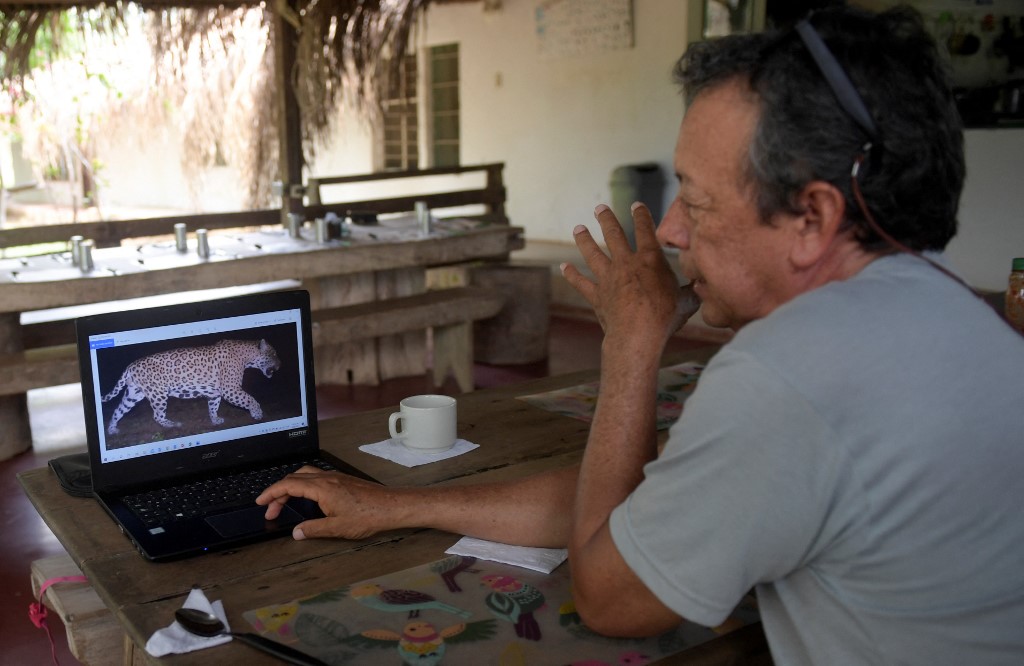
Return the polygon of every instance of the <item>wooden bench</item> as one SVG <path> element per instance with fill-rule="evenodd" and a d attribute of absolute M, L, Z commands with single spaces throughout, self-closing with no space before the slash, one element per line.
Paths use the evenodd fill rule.
<path fill-rule="evenodd" d="M 503 162 L 481 165 L 437 168 L 414 171 L 401 171 L 345 176 L 315 176 L 308 178 L 305 188 L 306 205 L 304 213 L 308 216 L 320 217 L 331 211 L 343 217 L 348 210 L 361 210 L 379 213 L 396 213 L 412 210 L 417 202 L 424 201 L 430 210 L 482 204 L 486 210 L 482 214 L 468 216 L 493 224 L 509 224 L 505 211 L 506 191 L 503 181 Z M 343 204 L 323 202 L 322 187 L 334 185 L 352 185 L 362 183 L 376 183 L 411 179 L 428 180 L 446 176 L 459 176 L 482 171 L 486 176 L 484 186 L 479 188 L 434 192 L 359 201 L 348 201 Z"/>
<path fill-rule="evenodd" d="M 435 386 L 440 386 L 450 372 L 454 376 L 461 390 L 467 392 L 473 390 L 473 322 L 496 316 L 505 305 L 506 296 L 497 290 L 474 287 L 456 287 L 431 291 L 415 295 L 315 311 L 313 315 L 313 329 L 314 348 L 410 331 L 431 330 L 433 346 L 432 376 Z"/>
<path fill-rule="evenodd" d="M 73 656 L 86 666 L 102 666 L 132 663 L 134 646 L 114 616 L 90 585 L 86 583 L 61 583 L 48 587 L 43 596 L 42 600 L 47 609 L 58 617 L 64 625 L 69 649 Z M 33 597 L 38 600 L 41 586 L 51 578 L 82 575 L 81 571 L 66 553 L 33 561 L 31 565 L 31 578 Z M 48 621 L 51 633 L 56 629 L 54 622 Z"/>
<path fill-rule="evenodd" d="M 449 373 L 453 374 L 462 391 L 473 390 L 472 370 L 473 360 L 472 322 L 495 317 L 502 309 L 507 298 L 498 291 L 473 287 L 458 287 L 431 291 L 411 296 L 318 310 L 313 313 L 314 329 L 314 347 L 370 339 L 392 334 L 424 330 L 432 330 L 433 342 L 432 374 L 435 385 L 441 385 Z M 80 382 L 78 359 L 74 343 L 51 345 L 0 355 L 0 395 L 17 395 L 33 389 Z"/>

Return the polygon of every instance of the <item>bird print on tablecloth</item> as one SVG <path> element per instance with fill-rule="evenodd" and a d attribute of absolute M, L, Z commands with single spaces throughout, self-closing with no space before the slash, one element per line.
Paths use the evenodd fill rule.
<path fill-rule="evenodd" d="M 462 588 L 458 584 L 455 577 L 462 572 L 479 573 L 478 569 L 472 567 L 477 562 L 477 558 L 469 556 L 453 556 L 436 562 L 430 566 L 431 571 L 438 573 L 450 592 L 462 592 Z"/>
<path fill-rule="evenodd" d="M 540 590 L 526 583 L 509 576 L 499 575 L 486 575 L 482 577 L 483 585 L 495 590 L 485 598 L 485 603 L 496 617 L 510 621 L 514 624 L 516 635 L 525 640 L 541 641 L 541 629 L 533 614 L 545 605 L 545 598 Z"/>
<path fill-rule="evenodd" d="M 255 611 L 254 627 L 262 634 L 271 634 L 286 640 L 293 640 L 292 622 L 299 612 L 299 603 L 293 602 L 291 603 L 265 607 Z"/>
<path fill-rule="evenodd" d="M 378 610 L 389 612 L 408 612 L 408 619 L 417 618 L 421 610 L 433 609 L 450 613 L 466 619 L 472 614 L 460 608 L 439 601 L 433 596 L 416 590 L 400 589 L 386 589 L 374 583 L 369 583 L 353 588 L 350 593 L 351 597 L 366 606 Z"/>
<path fill-rule="evenodd" d="M 411 666 L 436 666 L 441 663 L 449 644 L 491 639 L 497 631 L 496 620 L 489 619 L 468 623 L 462 623 L 444 628 L 439 631 L 430 623 L 418 620 L 409 622 L 400 634 L 387 629 L 368 630 L 345 638 L 340 642 L 359 648 L 386 647 L 397 644 L 397 651 L 404 664 Z"/>

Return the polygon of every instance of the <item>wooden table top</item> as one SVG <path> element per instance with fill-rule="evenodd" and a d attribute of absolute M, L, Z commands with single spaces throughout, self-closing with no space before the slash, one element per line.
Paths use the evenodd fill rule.
<path fill-rule="evenodd" d="M 20 473 L 19 479 L 32 503 L 139 647 L 156 630 L 167 625 L 193 585 L 200 585 L 211 600 L 223 599 L 230 625 L 241 630 L 248 626 L 242 615 L 245 611 L 316 593 L 441 559 L 460 536 L 434 530 L 400 530 L 381 534 L 364 540 L 312 540 L 297 542 L 284 538 L 174 562 L 152 563 L 141 557 L 95 500 L 64 494 L 49 467 Z M 470 453 L 434 464 L 409 469 L 358 451 L 358 446 L 387 438 L 387 419 L 393 408 L 375 410 L 321 422 L 322 447 L 389 485 L 451 484 L 515 478 L 576 463 L 583 453 L 589 424 L 532 406 L 515 397 L 570 386 L 596 379 L 596 371 L 585 371 L 508 387 L 478 391 L 458 396 L 459 435 L 480 446 Z M 759 625 L 712 641 L 694 652 L 686 651 L 687 663 L 720 663 L 765 648 Z M 219 649 L 217 658 L 271 664 L 272 660 L 243 645 L 233 644 Z M 198 663 L 208 656 L 200 652 L 158 660 L 170 664 Z M 708 355 L 697 353 L 688 357 L 702 361 Z"/>
<path fill-rule="evenodd" d="M 500 256 L 522 246 L 522 228 L 491 225 L 412 240 L 370 240 L 365 238 L 319 243 L 308 238 L 292 239 L 279 227 L 251 232 L 210 231 L 211 257 L 201 260 L 194 250 L 178 254 L 172 241 L 93 250 L 94 269 L 87 274 L 72 265 L 68 256 L 52 255 L 19 259 L 0 259 L 0 312 L 18 312 L 187 291 L 278 281 L 285 278 L 300 280 L 409 267 L 425 267 Z"/>

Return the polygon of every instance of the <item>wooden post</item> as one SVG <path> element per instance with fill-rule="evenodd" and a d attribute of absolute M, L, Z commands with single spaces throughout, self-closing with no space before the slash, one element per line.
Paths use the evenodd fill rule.
<path fill-rule="evenodd" d="M 0 460 L 6 460 L 30 448 L 32 443 L 26 393 L 18 394 L 0 397 L 0 421 L 3 425 L 0 434 Z M 19 313 L 2 313 L 0 317 L 0 353 L 4 354 L 21 352 L 23 348 L 21 334 L 20 317 Z"/>
<path fill-rule="evenodd" d="M 301 187 L 303 162 L 301 139 L 301 118 L 292 78 L 295 63 L 297 34 L 296 29 L 280 11 L 274 11 L 272 41 L 275 51 L 275 74 L 276 88 L 279 92 L 278 100 L 279 176 L 285 188 L 282 194 L 281 223 L 287 227 L 289 213 L 303 213 L 304 209 L 301 189 L 297 192 L 294 188 Z M 298 16 L 295 0 L 287 0 L 285 4 L 293 16 Z"/>
<path fill-rule="evenodd" d="M 486 184 L 487 191 L 501 191 L 502 195 L 500 203 L 489 205 L 489 212 L 500 219 L 505 219 L 504 192 L 503 173 L 504 163 L 489 164 L 486 169 L 487 173 Z"/>

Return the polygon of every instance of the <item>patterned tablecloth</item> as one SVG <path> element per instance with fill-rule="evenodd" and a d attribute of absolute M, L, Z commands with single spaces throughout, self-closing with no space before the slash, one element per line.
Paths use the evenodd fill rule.
<path fill-rule="evenodd" d="M 550 574 L 463 556 L 451 557 L 307 598 L 248 611 L 243 615 L 253 628 L 265 636 L 312 654 L 329 664 L 373 665 L 502 664 L 598 665 L 645 664 L 696 645 L 759 619 L 753 600 L 747 597 L 723 626 L 713 629 L 686 622 L 669 632 L 648 639 L 613 639 L 597 635 L 582 624 L 571 597 L 569 566 L 563 565 Z"/>

